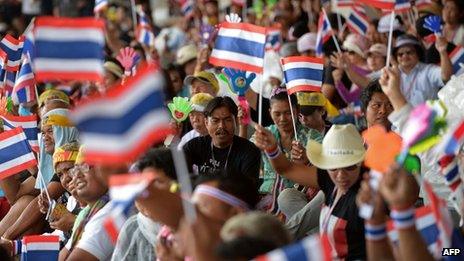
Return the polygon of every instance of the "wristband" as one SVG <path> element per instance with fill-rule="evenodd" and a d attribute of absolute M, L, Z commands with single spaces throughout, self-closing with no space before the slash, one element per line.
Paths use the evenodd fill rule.
<path fill-rule="evenodd" d="M 13 256 L 15 256 L 21 254 L 22 246 L 22 241 L 20 240 L 14 240 L 13 242 L 12 240 L 13 246 Z"/>
<path fill-rule="evenodd" d="M 377 225 L 370 224 L 366 222 L 365 225 L 365 239 L 371 241 L 378 241 L 386 238 L 387 236 L 386 225 L 385 223 Z"/>
<path fill-rule="evenodd" d="M 266 154 L 268 158 L 272 160 L 273 159 L 277 158 L 281 153 L 280 147 L 278 146 L 276 146 L 276 148 L 272 150 L 268 151 L 265 151 Z"/>
<path fill-rule="evenodd" d="M 394 223 L 394 227 L 397 229 L 406 229 L 415 226 L 415 216 L 414 218 L 415 211 L 413 207 L 409 207 L 411 208 L 401 209 L 403 210 L 396 209 L 392 209 L 390 216 L 392 219 Z"/>

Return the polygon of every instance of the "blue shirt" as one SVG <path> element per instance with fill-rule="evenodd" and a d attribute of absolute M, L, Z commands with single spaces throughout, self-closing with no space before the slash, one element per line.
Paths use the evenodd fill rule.
<path fill-rule="evenodd" d="M 409 74 L 407 74 L 400 70 L 401 72 L 401 90 L 407 101 L 414 107 L 425 102 L 427 100 L 433 100 L 438 98 L 437 94 L 440 89 L 444 85 L 441 74 L 441 67 L 433 64 L 426 64 L 419 62 L 413 69 Z"/>

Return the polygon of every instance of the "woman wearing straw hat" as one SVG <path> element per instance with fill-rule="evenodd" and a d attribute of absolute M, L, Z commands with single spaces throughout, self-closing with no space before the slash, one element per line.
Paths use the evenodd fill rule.
<path fill-rule="evenodd" d="M 273 135 L 267 130 L 261 126 L 256 126 L 255 143 L 260 149 L 264 150 L 276 172 L 299 184 L 322 190 L 325 195 L 325 203 L 321 211 L 320 222 L 320 233 L 328 236 L 333 256 L 337 259 L 341 258 L 350 260 L 357 259 L 365 259 L 364 221 L 359 217 L 356 202 L 356 196 L 359 189 L 361 178 L 361 165 L 364 159 L 365 151 L 362 138 L 352 123 L 345 125 L 333 125 L 324 138 L 322 144 L 310 140 L 307 145 L 306 152 L 309 160 L 313 166 L 292 163 L 281 152 Z M 304 152 L 295 146 L 292 152 L 292 158 L 302 157 Z"/>

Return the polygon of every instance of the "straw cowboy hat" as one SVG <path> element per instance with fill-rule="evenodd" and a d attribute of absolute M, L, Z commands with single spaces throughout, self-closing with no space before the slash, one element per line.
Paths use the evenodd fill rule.
<path fill-rule="evenodd" d="M 327 133 L 323 140 L 322 145 L 312 139 L 308 141 L 306 149 L 308 158 L 311 163 L 318 168 L 327 170 L 330 169 L 337 169 L 351 166 L 359 163 L 364 160 L 365 152 L 366 151 L 363 144 L 363 139 L 356 129 L 354 125 L 350 124 L 344 125 L 333 125 Z"/>

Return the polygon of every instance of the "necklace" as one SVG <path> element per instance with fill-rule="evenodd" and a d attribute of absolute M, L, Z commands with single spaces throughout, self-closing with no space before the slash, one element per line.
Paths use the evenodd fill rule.
<path fill-rule="evenodd" d="M 229 148 L 226 159 L 224 167 L 224 170 L 228 169 L 227 168 L 228 161 L 231 151 L 233 145 L 233 141 L 230 146 L 229 147 Z M 214 154 L 214 148 L 212 140 L 211 142 L 211 152 L 213 163 L 213 165 L 215 161 L 216 163 L 216 160 Z"/>

